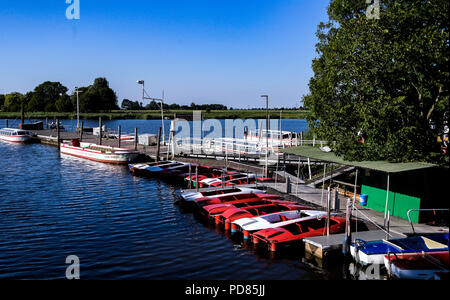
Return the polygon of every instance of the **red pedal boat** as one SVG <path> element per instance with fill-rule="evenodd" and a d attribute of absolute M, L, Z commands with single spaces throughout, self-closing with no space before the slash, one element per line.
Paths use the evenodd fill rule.
<path fill-rule="evenodd" d="M 325 235 L 326 233 L 326 216 L 321 216 L 317 217 L 311 217 L 298 222 L 278 227 L 265 229 L 256 232 L 251 235 L 254 244 L 257 245 L 263 243 L 267 245 L 269 251 L 275 252 L 280 246 L 292 246 L 301 245 L 302 238 Z M 346 218 L 334 216 L 330 218 L 330 233 L 341 233 L 345 232 L 345 228 Z"/>
<path fill-rule="evenodd" d="M 225 171 L 221 169 L 213 167 L 207 166 L 199 166 L 199 168 L 197 172 L 198 173 L 198 177 L 199 187 L 205 187 L 208 185 L 203 185 L 202 181 L 206 179 L 212 179 L 221 177 L 222 175 L 226 178 L 233 178 L 234 173 L 235 174 L 241 174 L 235 171 Z M 197 177 L 196 175 L 195 177 L 196 169 L 192 168 L 190 176 L 188 175 L 190 174 L 184 174 L 186 175 L 184 180 L 187 187 L 191 181 L 191 187 L 196 187 Z"/>
<path fill-rule="evenodd" d="M 273 203 L 275 204 L 267 204 L 254 206 L 244 207 L 232 207 L 226 210 L 222 213 L 215 216 L 216 224 L 220 224 L 223 225 L 225 230 L 231 230 L 232 234 L 237 231 L 237 225 L 231 225 L 232 222 L 242 218 L 248 218 L 267 215 L 268 214 L 286 211 L 297 210 L 307 210 L 311 209 L 311 207 L 295 204 Z"/>
<path fill-rule="evenodd" d="M 228 203 L 232 204 L 241 202 L 245 202 L 261 200 L 262 198 L 267 199 L 281 199 L 281 196 L 271 194 L 259 193 L 241 193 L 243 194 L 227 195 L 219 195 L 215 197 L 204 197 L 196 199 L 195 202 L 200 208 L 207 205 L 215 204 Z"/>
<path fill-rule="evenodd" d="M 220 214 L 231 208 L 241 208 L 258 206 L 276 204 L 296 205 L 297 203 L 292 201 L 288 201 L 272 199 L 266 199 L 262 198 L 260 199 L 256 199 L 245 201 L 239 201 L 235 203 L 232 202 L 216 204 L 207 205 L 200 208 L 200 213 L 202 214 L 210 220 L 215 220 L 215 217 Z"/>

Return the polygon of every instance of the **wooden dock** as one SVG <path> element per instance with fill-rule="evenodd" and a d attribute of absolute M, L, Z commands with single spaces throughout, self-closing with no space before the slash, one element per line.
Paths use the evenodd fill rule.
<path fill-rule="evenodd" d="M 331 263 L 329 262 L 341 261 L 342 251 L 342 247 L 345 237 L 345 233 L 341 234 L 333 234 L 329 236 L 319 236 L 307 238 L 303 240 L 304 247 L 305 253 L 309 254 L 310 257 L 314 257 L 316 259 L 322 260 L 322 265 Z M 371 241 L 385 239 L 387 234 L 381 230 L 370 230 L 368 231 L 352 232 L 352 243 L 357 239 L 361 239 L 365 241 Z M 397 233 L 390 233 L 390 238 L 399 238 L 406 237 L 406 235 Z"/>

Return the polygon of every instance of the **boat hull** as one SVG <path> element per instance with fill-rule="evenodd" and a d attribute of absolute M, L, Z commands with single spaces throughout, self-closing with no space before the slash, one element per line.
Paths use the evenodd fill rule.
<path fill-rule="evenodd" d="M 13 143 L 25 143 L 30 141 L 31 140 L 31 136 L 26 135 L 22 136 L 10 136 L 0 135 L 0 140 Z"/>
<path fill-rule="evenodd" d="M 438 252 L 420 253 L 389 255 L 384 255 L 384 264 L 389 274 L 390 275 L 400 279 L 410 279 L 431 280 L 435 279 L 437 273 L 448 273 L 449 261 L 449 251 L 436 251 Z"/>
<path fill-rule="evenodd" d="M 60 149 L 60 153 L 78 157 L 91 160 L 105 163 L 118 164 L 126 164 L 132 161 L 137 157 L 138 153 L 129 151 L 125 149 L 113 152 L 106 152 L 102 153 L 101 151 L 94 150 L 68 145 L 61 144 Z"/>
<path fill-rule="evenodd" d="M 407 238 L 388 240 L 370 241 L 366 242 L 358 240 L 363 243 L 360 245 L 355 241 L 350 247 L 350 252 L 356 261 L 362 265 L 377 264 L 381 265 L 384 264 L 384 258 L 389 252 L 397 254 L 406 253 L 412 253 L 420 251 L 428 252 L 435 251 L 448 251 L 448 234 L 443 235 L 425 236 L 420 236 Z M 400 244 L 403 247 L 399 247 Z"/>

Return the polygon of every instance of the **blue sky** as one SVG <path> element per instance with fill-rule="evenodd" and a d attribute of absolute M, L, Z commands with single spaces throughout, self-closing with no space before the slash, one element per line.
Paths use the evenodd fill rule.
<path fill-rule="evenodd" d="M 80 0 L 80 20 L 69 20 L 65 17 L 68 5 L 65 0 L 1 0 L 0 8 L 0 94 L 16 91 L 25 93 L 44 81 L 59 81 L 71 90 L 76 86 L 88 86 L 97 77 L 106 77 L 117 94 L 120 104 L 123 98 L 140 101 L 141 91 L 135 80 L 145 79 L 147 92 L 153 97 L 160 97 L 164 88 L 166 103 L 189 104 L 193 102 L 200 104 L 217 103 L 238 108 L 265 107 L 261 94 L 268 94 L 271 107 L 292 107 L 300 105 L 301 96 L 308 93 L 308 80 L 312 76 L 311 63 L 316 54 L 315 49 L 317 24 L 327 20 L 326 10 L 329 0 L 154 0 L 113 1 L 109 0 Z"/>

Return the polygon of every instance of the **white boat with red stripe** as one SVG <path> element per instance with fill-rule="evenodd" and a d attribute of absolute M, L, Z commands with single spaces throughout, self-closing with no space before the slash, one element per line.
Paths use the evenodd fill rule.
<path fill-rule="evenodd" d="M 4 128 L 0 129 L 0 140 L 10 142 L 18 143 L 22 143 L 30 141 L 32 137 L 31 133 L 25 130 L 18 129 L 12 128 Z"/>
<path fill-rule="evenodd" d="M 60 153 L 87 159 L 106 163 L 119 164 L 126 164 L 133 161 L 137 157 L 139 153 L 136 151 L 124 148 L 120 148 L 89 143 L 81 142 L 77 139 L 73 139 L 71 143 L 62 143 L 60 146 Z"/>

